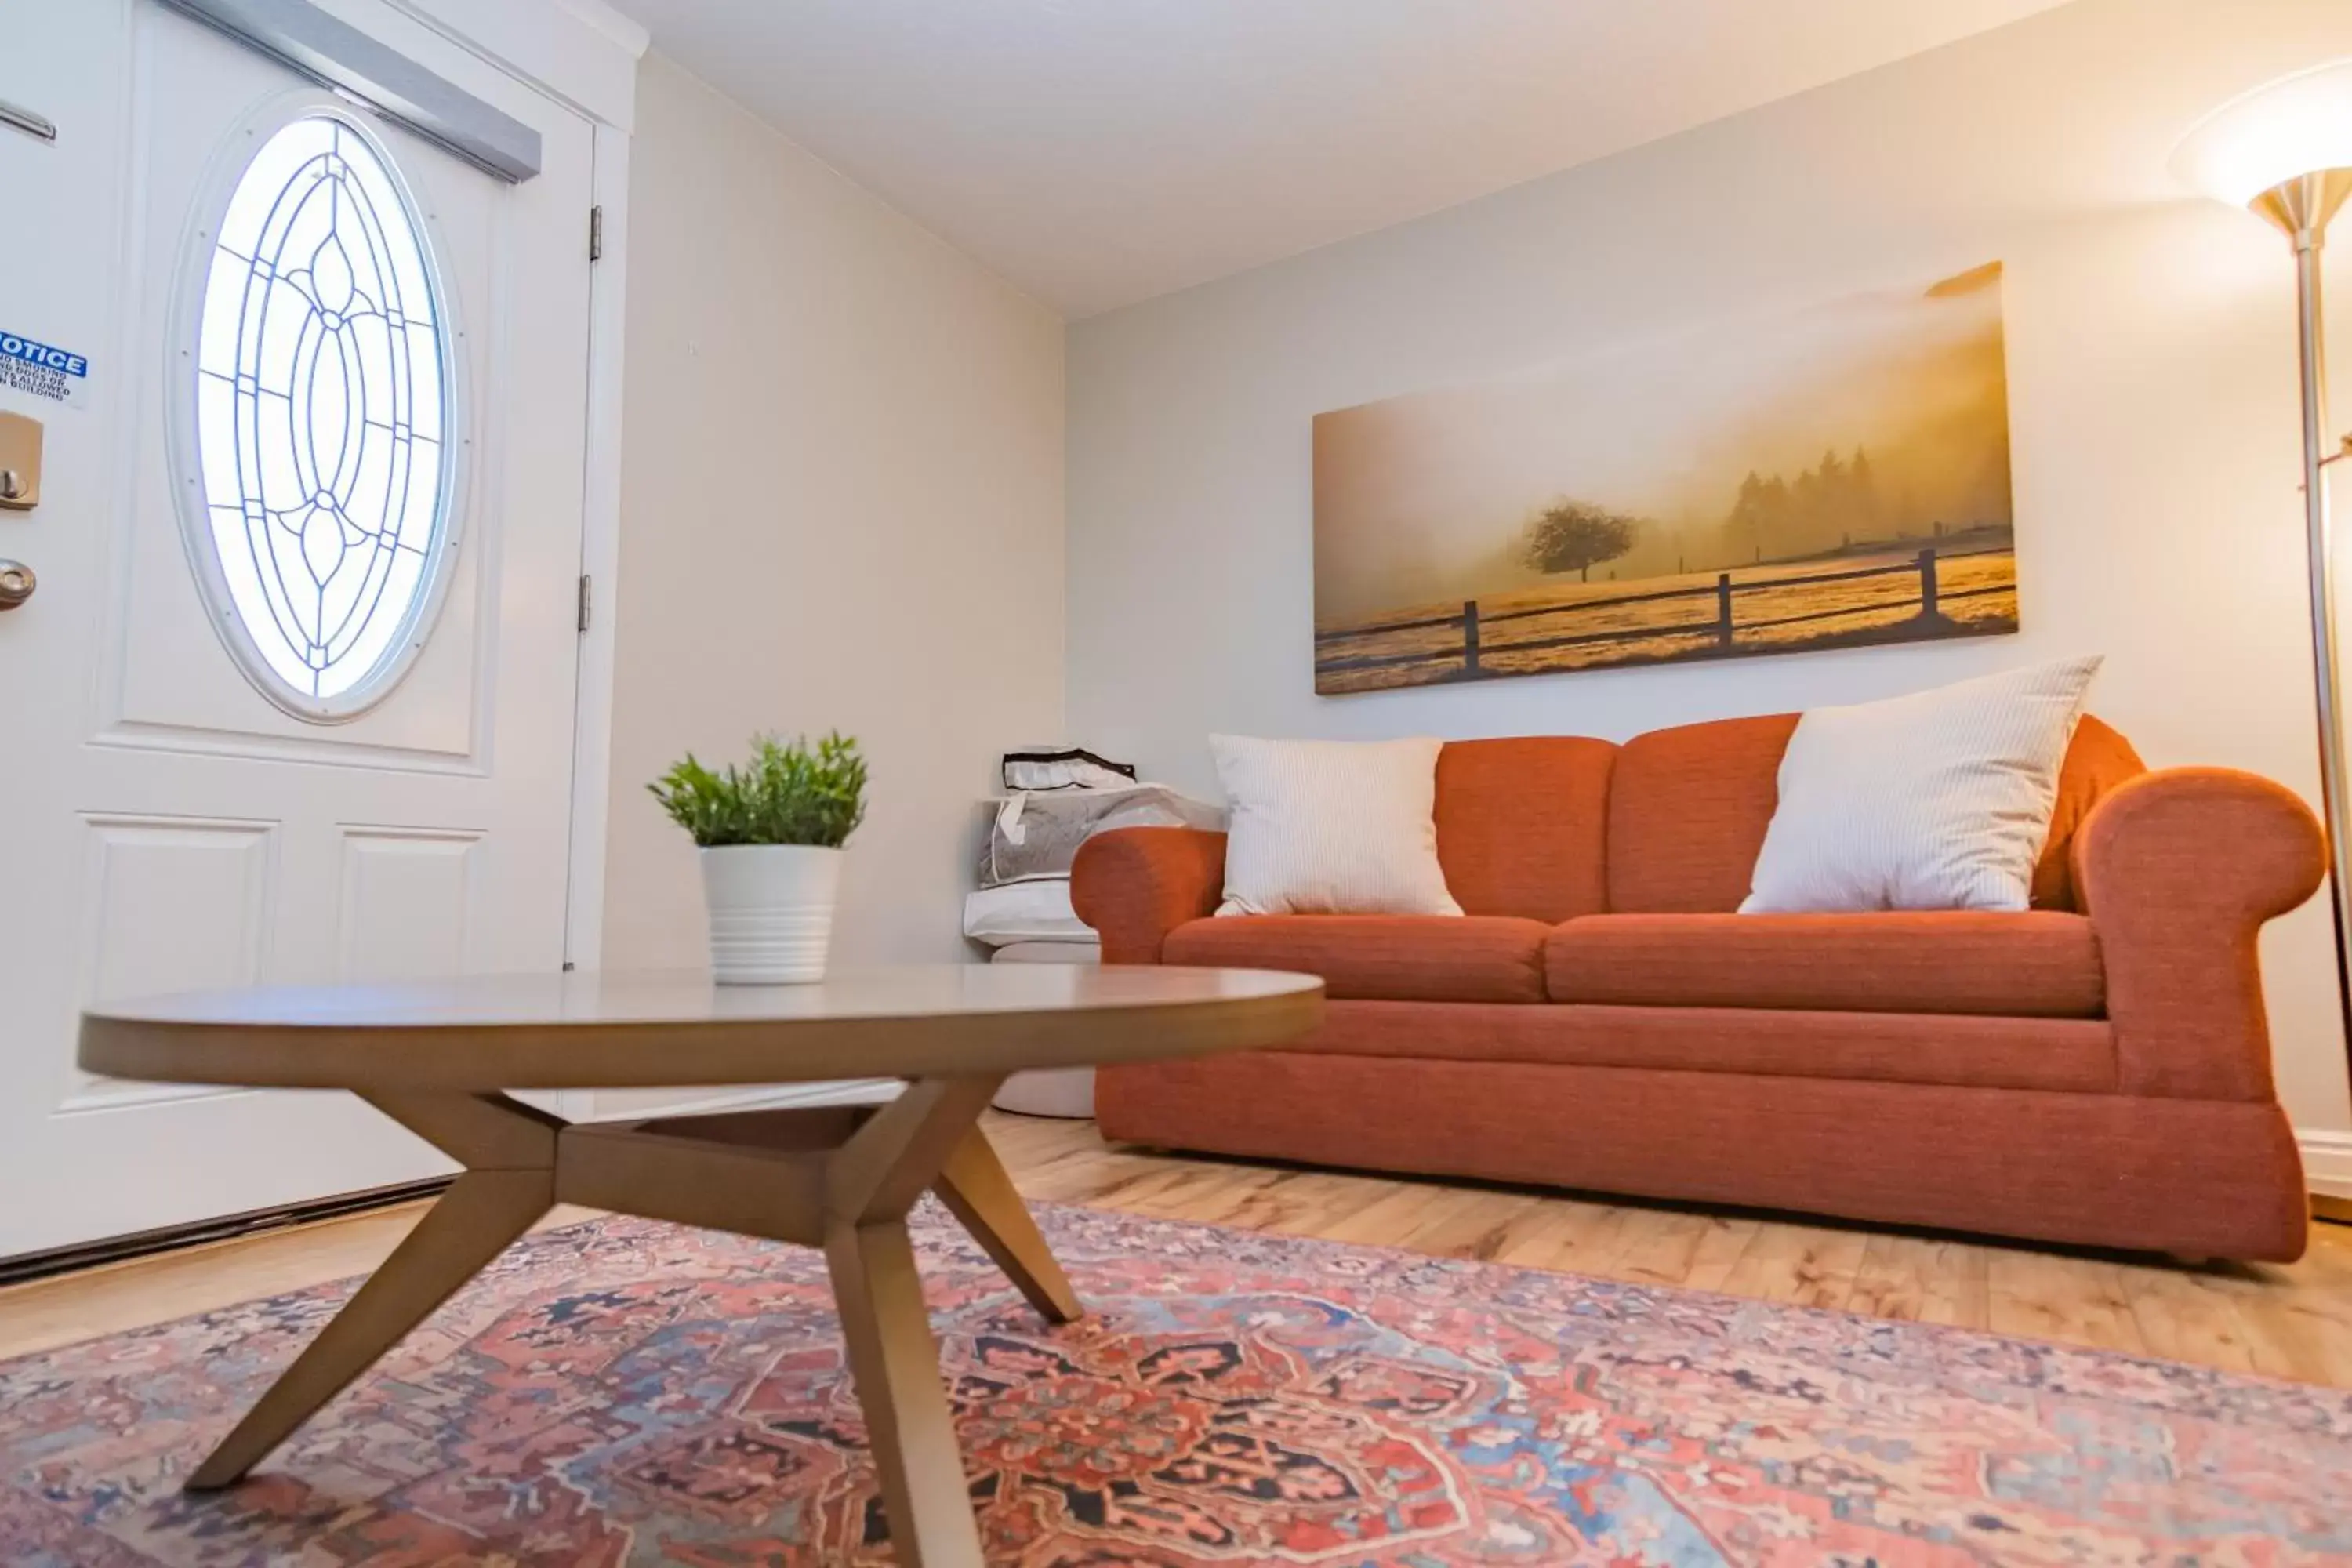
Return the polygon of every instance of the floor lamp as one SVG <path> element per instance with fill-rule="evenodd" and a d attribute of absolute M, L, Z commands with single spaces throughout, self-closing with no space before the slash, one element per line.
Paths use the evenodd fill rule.
<path fill-rule="evenodd" d="M 2338 1002 L 2352 1061 L 2352 817 L 2347 817 L 2346 760 L 2342 745 L 2328 466 L 2352 453 L 2352 436 L 2335 447 L 2327 414 L 2322 267 L 2326 230 L 2352 195 L 2352 59 L 2300 73 L 2256 89 L 2216 110 L 2189 132 L 2174 157 L 2173 171 L 2190 185 L 2234 206 L 2246 207 L 2281 229 L 2292 242 L 2297 269 L 2305 510 L 2324 809 L 2330 840 Z M 2352 1199 L 2319 1196 L 2314 1211 L 2332 1219 L 2352 1221 Z"/>

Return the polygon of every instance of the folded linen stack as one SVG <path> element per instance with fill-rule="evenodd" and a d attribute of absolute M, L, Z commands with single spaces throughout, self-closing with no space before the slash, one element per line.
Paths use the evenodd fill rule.
<path fill-rule="evenodd" d="M 1076 916 L 1070 898 L 1070 869 L 1079 847 L 1091 835 L 1118 826 L 1223 827 L 1223 811 L 1163 786 L 1137 781 L 1135 769 L 1075 748 L 1008 752 L 1003 763 L 1003 787 L 976 871 L 977 889 L 967 897 L 963 926 L 968 937 L 991 948 L 992 963 L 1095 963 L 1100 959 L 1096 933 Z M 1092 1116 L 1094 1069 L 1087 1068 L 1016 1074 L 1001 1088 L 993 1102 L 1001 1109 L 1032 1115 L 1080 1118 Z"/>
<path fill-rule="evenodd" d="M 1069 870 L 1079 847 L 1095 833 L 1128 826 L 1222 827 L 1222 811 L 1162 785 L 1137 781 L 1134 768 L 1076 749 L 1007 752 L 1002 769 L 1007 793 L 994 801 L 995 813 L 976 871 L 977 889 L 967 897 L 963 925 L 968 937 L 992 949 L 994 962 L 1090 963 L 1099 956 L 1096 935 L 1076 914 L 1070 902 Z"/>

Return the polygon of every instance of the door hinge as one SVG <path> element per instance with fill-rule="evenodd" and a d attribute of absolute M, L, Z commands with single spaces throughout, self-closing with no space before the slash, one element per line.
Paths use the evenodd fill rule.
<path fill-rule="evenodd" d="M 590 575 L 583 574 L 579 577 L 577 586 L 577 608 L 576 626 L 579 632 L 584 634 L 589 630 L 592 617 L 592 589 L 593 580 Z"/>
<path fill-rule="evenodd" d="M 603 233 L 604 227 L 603 210 L 601 205 L 592 206 L 589 217 L 588 235 L 588 256 L 592 263 L 601 259 L 603 249 Z"/>

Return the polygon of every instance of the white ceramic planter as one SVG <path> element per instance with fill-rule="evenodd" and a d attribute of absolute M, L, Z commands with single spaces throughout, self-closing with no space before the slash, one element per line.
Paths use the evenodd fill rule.
<path fill-rule="evenodd" d="M 702 849 L 700 854 L 709 924 L 709 943 L 714 981 L 724 985 L 808 983 L 822 980 L 825 972 L 843 849 L 809 846 L 729 846 Z"/>

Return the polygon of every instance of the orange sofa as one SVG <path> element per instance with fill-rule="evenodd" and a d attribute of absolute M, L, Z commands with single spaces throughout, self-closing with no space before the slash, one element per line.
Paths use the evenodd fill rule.
<path fill-rule="evenodd" d="M 1662 730 L 1622 743 L 1560 736 L 1449 742 L 1437 767 L 1439 857 L 1465 917 L 1213 917 L 1223 881 L 1223 835 L 1160 827 L 1110 832 L 1086 844 L 1075 865 L 1073 900 L 1111 963 L 1261 967 L 1318 973 L 1332 998 L 1321 1030 L 1297 1046 L 1222 1058 L 1103 1069 L 1097 1114 L 1107 1137 L 1171 1148 L 1781 1209 L 2200 1257 L 2292 1260 L 2305 1249 L 2307 1205 L 2295 1141 L 2274 1094 L 2256 949 L 2260 926 L 2310 897 L 2324 875 L 2323 835 L 2301 799 L 2267 779 L 2217 768 L 2147 771 L 2120 734 L 2086 718 L 2072 743 L 2030 913 L 1737 914 L 1775 804 L 1778 764 L 1796 719 L 1784 715 Z"/>

